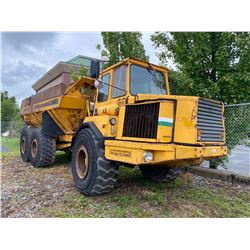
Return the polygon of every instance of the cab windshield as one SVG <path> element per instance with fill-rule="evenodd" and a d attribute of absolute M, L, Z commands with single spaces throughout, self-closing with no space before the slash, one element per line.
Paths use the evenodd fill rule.
<path fill-rule="evenodd" d="M 130 68 L 130 91 L 132 95 L 141 94 L 148 94 L 163 95 L 167 95 L 165 78 L 163 73 L 149 68 L 146 68 L 135 65 L 131 65 Z"/>

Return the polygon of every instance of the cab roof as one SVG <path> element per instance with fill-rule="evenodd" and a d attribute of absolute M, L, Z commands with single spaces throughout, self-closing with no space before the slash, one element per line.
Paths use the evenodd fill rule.
<path fill-rule="evenodd" d="M 111 69 L 115 68 L 121 65 L 123 65 L 127 63 L 137 64 L 142 66 L 147 67 L 149 66 L 149 64 L 153 66 L 156 70 L 164 71 L 168 71 L 169 70 L 165 67 L 159 65 L 153 64 L 149 62 L 139 59 L 131 57 L 128 57 L 124 59 L 119 62 L 112 65 L 102 71 L 101 73 L 104 73 L 110 70 Z"/>

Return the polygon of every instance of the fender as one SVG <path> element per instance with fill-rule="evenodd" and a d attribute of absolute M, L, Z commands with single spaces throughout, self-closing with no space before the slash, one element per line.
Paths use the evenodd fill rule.
<path fill-rule="evenodd" d="M 48 113 L 47 111 L 46 111 L 42 113 L 42 131 L 44 135 L 47 135 L 53 137 L 58 137 L 63 135 L 64 134 L 63 132 L 56 123 L 53 119 Z"/>
<path fill-rule="evenodd" d="M 75 139 L 80 131 L 83 129 L 88 128 L 92 130 L 92 131 L 96 136 L 98 140 L 99 144 L 100 147 L 104 148 L 104 142 L 105 138 L 101 133 L 97 127 L 93 122 L 83 122 L 85 123 L 81 123 L 77 129 L 75 134 L 72 139 L 72 146 L 73 146 Z"/>

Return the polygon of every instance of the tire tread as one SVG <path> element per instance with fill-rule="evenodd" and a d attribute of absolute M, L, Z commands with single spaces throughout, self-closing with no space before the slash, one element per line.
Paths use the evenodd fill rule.
<path fill-rule="evenodd" d="M 96 176 L 93 176 L 94 179 L 90 187 L 89 187 L 85 189 L 78 188 L 80 192 L 86 195 L 92 196 L 93 195 L 98 195 L 111 192 L 113 189 L 117 181 L 118 171 L 119 166 L 115 163 L 106 159 L 105 160 L 104 152 L 104 148 L 100 146 L 100 143 L 96 136 L 91 129 L 86 128 L 81 132 L 79 133 L 84 133 L 85 135 L 87 134 L 92 140 L 97 155 L 96 158 L 97 158 L 96 163 Z"/>
<path fill-rule="evenodd" d="M 163 167 L 155 166 L 157 167 L 151 166 L 140 166 L 140 169 L 142 173 L 145 178 L 150 179 L 157 182 L 163 183 L 167 183 L 172 181 L 178 177 L 182 172 L 182 169 L 177 167 Z"/>
<path fill-rule="evenodd" d="M 47 136 L 43 134 L 41 129 L 35 128 L 32 134 L 32 137 L 37 137 L 39 145 L 38 148 L 39 151 L 40 149 L 40 156 L 37 160 L 33 159 L 32 160 L 31 152 L 30 154 L 31 162 L 34 167 L 40 167 L 52 165 L 54 163 L 56 151 L 56 144 L 55 139 L 49 136 Z"/>

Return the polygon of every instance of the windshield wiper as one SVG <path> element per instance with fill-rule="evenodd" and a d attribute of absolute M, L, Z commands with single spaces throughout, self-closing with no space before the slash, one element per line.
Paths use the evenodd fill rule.
<path fill-rule="evenodd" d="M 110 84 L 99 79 L 96 80 L 106 85 L 111 86 L 111 87 L 121 91 L 125 92 L 126 95 L 127 91 L 125 90 Z"/>
<path fill-rule="evenodd" d="M 147 71 L 158 81 L 160 81 L 161 80 L 159 76 L 154 68 L 151 63 L 148 62 L 148 63 L 150 67 L 154 72 L 154 74 L 152 73 L 150 69 L 147 68 Z"/>

